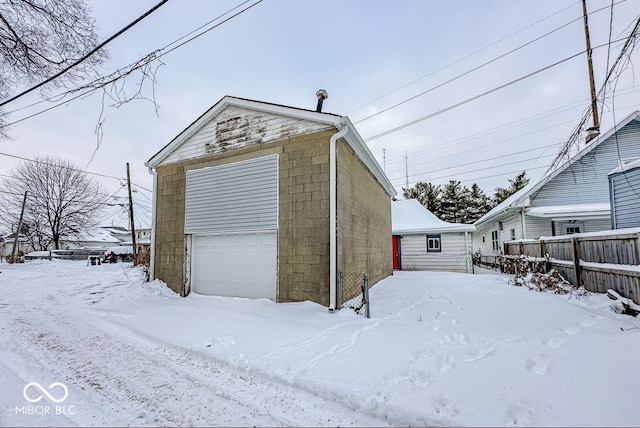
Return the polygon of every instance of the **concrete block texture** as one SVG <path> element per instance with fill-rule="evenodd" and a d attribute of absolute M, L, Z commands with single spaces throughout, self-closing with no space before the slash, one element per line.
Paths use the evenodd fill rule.
<path fill-rule="evenodd" d="M 368 273 L 371 286 L 393 273 L 392 261 L 391 230 L 391 203 L 390 196 L 348 145 L 339 140 L 337 148 L 337 196 L 337 242 L 338 270 L 343 272 Z"/>

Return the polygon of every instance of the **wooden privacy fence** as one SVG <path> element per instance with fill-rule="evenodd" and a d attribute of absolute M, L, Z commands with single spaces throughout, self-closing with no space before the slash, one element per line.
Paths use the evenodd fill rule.
<path fill-rule="evenodd" d="M 588 233 L 541 238 L 537 240 L 508 241 L 504 243 L 504 253 L 506 257 L 524 255 L 533 260 L 548 260 L 550 267 L 557 270 L 564 278 L 575 286 L 583 286 L 590 291 L 604 293 L 609 289 L 613 289 L 624 297 L 628 297 L 637 304 L 640 304 L 640 228 L 634 228 L 595 233 Z"/>

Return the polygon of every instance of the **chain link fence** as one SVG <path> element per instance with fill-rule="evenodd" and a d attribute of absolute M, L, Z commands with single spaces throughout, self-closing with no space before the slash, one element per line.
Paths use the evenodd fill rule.
<path fill-rule="evenodd" d="M 369 285 L 369 279 L 367 273 L 338 272 L 338 307 L 352 309 L 358 314 L 370 317 L 370 307 L 368 287 Z"/>

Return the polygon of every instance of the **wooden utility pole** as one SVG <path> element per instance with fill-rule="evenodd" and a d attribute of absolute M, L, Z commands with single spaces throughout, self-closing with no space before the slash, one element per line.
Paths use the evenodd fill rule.
<path fill-rule="evenodd" d="M 22 228 L 23 218 L 27 197 L 27 191 L 25 191 L 24 196 L 21 212 L 18 224 L 17 230 L 14 235 L 14 241 L 13 245 L 12 252 L 9 262 L 11 263 L 15 263 L 15 258 L 19 240 L 20 233 Z"/>
<path fill-rule="evenodd" d="M 135 229 L 134 220 L 134 216 L 133 205 L 131 184 L 130 175 L 130 167 L 128 162 L 127 165 L 127 181 L 128 189 L 129 205 L 130 223 L 132 239 L 134 265 L 137 264 L 137 250 Z"/>
<path fill-rule="evenodd" d="M 590 86 L 593 121 L 593 126 L 587 130 L 588 132 L 586 139 L 587 142 L 599 135 L 599 121 L 597 101 L 592 60 L 592 52 L 588 24 L 588 15 L 587 11 L 586 0 L 582 0 L 583 15 L 585 36 L 588 67 Z"/>

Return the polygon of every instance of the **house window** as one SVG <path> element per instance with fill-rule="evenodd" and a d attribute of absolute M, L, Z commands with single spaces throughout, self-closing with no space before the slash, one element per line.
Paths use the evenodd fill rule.
<path fill-rule="evenodd" d="M 581 233 L 584 231 L 584 224 L 582 223 L 577 223 L 573 223 L 563 224 L 562 227 L 563 235 L 568 235 L 572 234 Z"/>
<path fill-rule="evenodd" d="M 483 234 L 482 238 L 482 242 L 485 243 L 485 237 Z"/>
<path fill-rule="evenodd" d="M 427 252 L 441 252 L 441 235 L 427 235 Z"/>
<path fill-rule="evenodd" d="M 492 248 L 494 251 L 498 251 L 499 249 L 498 236 L 498 232 L 496 229 L 494 232 L 493 230 L 491 234 L 492 238 Z"/>
<path fill-rule="evenodd" d="M 515 228 L 511 228 L 510 231 L 510 238 L 511 240 L 515 240 L 516 238 Z"/>

